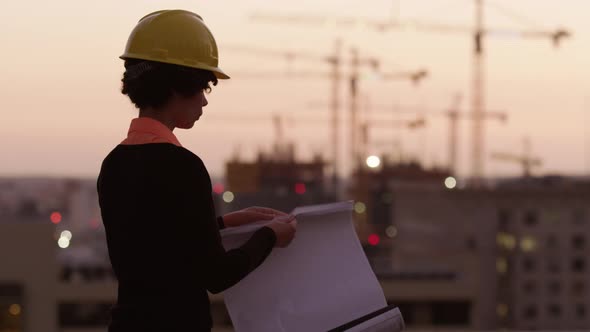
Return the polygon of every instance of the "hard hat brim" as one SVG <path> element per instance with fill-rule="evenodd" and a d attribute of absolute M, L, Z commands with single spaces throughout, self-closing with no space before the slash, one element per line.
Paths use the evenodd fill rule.
<path fill-rule="evenodd" d="M 125 60 L 128 59 L 138 59 L 164 63 L 179 65 L 192 68 L 199 69 L 208 70 L 214 73 L 215 77 L 218 79 L 230 79 L 230 77 L 222 70 L 218 67 L 211 66 L 203 63 L 193 62 L 189 63 L 185 61 L 181 60 L 173 59 L 166 59 L 166 61 L 162 61 L 161 59 L 151 58 L 148 56 L 136 54 L 125 53 L 118 58 Z"/>

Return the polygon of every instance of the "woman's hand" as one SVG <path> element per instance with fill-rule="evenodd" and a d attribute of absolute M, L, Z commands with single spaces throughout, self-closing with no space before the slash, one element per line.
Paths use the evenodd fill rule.
<path fill-rule="evenodd" d="M 254 206 L 255 207 L 250 207 L 243 210 L 241 211 L 256 212 L 262 213 L 264 214 L 271 215 L 274 217 L 285 216 L 289 215 L 287 213 L 277 210 L 271 208 Z"/>
<path fill-rule="evenodd" d="M 272 223 L 266 226 L 272 229 L 275 233 L 276 239 L 275 247 L 283 248 L 288 246 L 291 242 L 295 236 L 297 226 L 297 222 L 294 215 L 290 215 Z"/>
<path fill-rule="evenodd" d="M 226 227 L 234 227 L 247 224 L 258 221 L 266 220 L 270 220 L 280 216 L 286 216 L 287 214 L 283 212 L 269 208 L 261 207 L 250 207 L 248 208 L 229 213 L 223 216 L 223 222 Z"/>

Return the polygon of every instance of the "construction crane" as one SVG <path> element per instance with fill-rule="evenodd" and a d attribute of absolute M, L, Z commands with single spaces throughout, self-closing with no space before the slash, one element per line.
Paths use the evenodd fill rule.
<path fill-rule="evenodd" d="M 258 124 L 271 123 L 273 130 L 273 143 L 269 150 L 272 154 L 272 159 L 278 161 L 284 161 L 293 159 L 294 149 L 294 144 L 288 140 L 285 134 L 285 128 L 287 125 L 292 126 L 296 123 L 303 122 L 307 124 L 323 124 L 327 122 L 319 123 L 315 117 L 309 117 L 299 115 L 297 121 L 286 117 L 281 111 L 265 113 L 261 112 L 256 113 L 250 112 L 243 112 L 240 117 L 230 114 L 219 114 L 211 115 L 207 118 L 207 122 L 211 123 L 218 122 L 222 122 L 224 126 L 228 126 L 235 125 L 243 127 L 244 123 L 254 123 Z M 238 155 L 237 150 L 234 155 Z"/>
<path fill-rule="evenodd" d="M 370 128 L 385 128 L 389 129 L 393 127 L 400 128 L 406 128 L 413 130 L 425 126 L 425 119 L 419 118 L 408 120 L 403 120 L 383 121 L 379 119 L 372 119 L 364 118 L 359 126 L 360 144 L 359 150 L 356 152 L 362 157 L 367 157 L 368 146 L 370 146 Z M 283 131 L 284 123 L 288 123 L 292 126 L 296 126 L 303 123 L 306 126 L 321 125 L 323 121 L 318 121 L 322 117 L 302 117 L 298 116 L 296 120 L 290 119 L 285 122 L 285 117 L 275 113 L 273 116 L 274 130 L 277 143 L 279 147 L 283 141 Z M 277 155 L 283 149 L 275 148 Z M 285 147 L 289 145 L 285 143 L 282 143 Z"/>
<path fill-rule="evenodd" d="M 374 141 L 370 141 L 370 134 L 371 128 L 384 128 L 388 129 L 395 128 L 406 128 L 410 130 L 414 130 L 426 126 L 426 120 L 421 117 L 416 117 L 418 118 L 407 120 L 392 120 L 394 121 L 368 120 L 366 118 L 360 126 L 361 144 L 361 149 L 360 153 L 363 158 L 368 157 L 368 147 L 373 145 Z M 383 143 L 384 142 L 379 142 L 375 144 Z"/>
<path fill-rule="evenodd" d="M 402 114 L 409 114 L 417 116 L 417 118 L 407 121 L 402 120 L 380 119 L 375 118 L 371 121 L 377 126 L 392 128 L 399 128 L 399 125 L 405 123 L 407 128 L 412 130 L 426 127 L 427 122 L 425 117 L 430 116 L 445 116 L 449 119 L 448 136 L 448 164 L 449 170 L 452 174 L 456 174 L 458 161 L 458 136 L 459 130 L 458 123 L 460 119 L 474 120 L 473 112 L 460 112 L 462 98 L 461 94 L 455 94 L 451 107 L 445 111 L 415 107 L 407 105 L 395 105 L 391 106 L 379 105 L 370 105 L 371 112 L 387 113 L 399 115 Z M 490 110 L 483 113 L 485 120 L 496 120 L 502 123 L 507 123 L 508 116 L 506 112 Z M 312 102 L 308 104 L 311 108 L 319 107 L 325 107 L 326 103 L 316 102 Z"/>
<path fill-rule="evenodd" d="M 351 48 L 351 70 L 349 79 L 350 85 L 350 99 L 349 103 L 350 115 L 350 123 L 349 127 L 350 133 L 350 154 L 352 162 L 351 167 L 360 167 L 360 164 L 355 165 L 354 163 L 360 163 L 362 159 L 360 155 L 360 151 L 358 147 L 358 109 L 359 93 L 358 84 L 359 76 L 358 69 L 360 61 L 358 57 L 358 50 L 355 48 Z M 428 76 L 428 71 L 425 69 L 420 69 L 413 71 L 404 71 L 380 74 L 380 80 L 408 80 L 412 82 L 416 85 Z M 373 63 L 368 63 L 376 70 L 380 69 L 378 61 Z"/>
<path fill-rule="evenodd" d="M 523 170 L 523 177 L 527 178 L 531 176 L 533 167 L 538 167 L 542 165 L 541 158 L 533 157 L 531 151 L 531 143 L 529 138 L 525 137 L 523 140 L 523 152 L 521 155 L 508 153 L 498 152 L 492 153 L 491 157 L 494 159 L 499 160 L 517 163 L 520 164 Z"/>
<path fill-rule="evenodd" d="M 341 67 L 342 63 L 341 52 L 341 40 L 335 40 L 334 45 L 334 53 L 330 55 L 318 55 L 288 50 L 276 50 L 256 48 L 246 46 L 234 45 L 227 45 L 223 47 L 226 49 L 265 56 L 274 56 L 283 58 L 290 64 L 297 59 L 323 63 L 329 65 L 331 69 L 330 74 L 314 73 L 293 73 L 289 71 L 282 73 L 261 74 L 259 73 L 246 73 L 246 76 L 266 78 L 270 76 L 277 77 L 277 76 L 302 77 L 306 78 L 313 77 L 318 77 L 331 78 L 332 85 L 331 90 L 331 105 L 332 127 L 331 131 L 332 149 L 332 184 L 335 191 L 339 186 L 338 182 L 339 172 L 339 162 L 340 158 L 339 154 L 340 148 L 338 136 L 339 110 L 339 91 L 341 76 Z M 362 60 L 371 61 L 375 60 L 372 58 Z"/>
<path fill-rule="evenodd" d="M 286 138 L 285 131 L 286 126 L 294 127 L 302 124 L 307 127 L 314 126 L 322 126 L 327 123 L 328 118 L 316 115 L 299 114 L 296 118 L 289 116 L 278 111 L 270 113 L 259 113 L 243 112 L 249 115 L 238 118 L 228 114 L 218 114 L 210 116 L 206 121 L 211 122 L 219 121 L 227 125 L 241 125 L 245 122 L 255 122 L 257 123 L 272 122 L 274 141 L 272 148 L 273 156 L 278 160 L 284 159 L 291 154 L 291 147 L 293 143 Z M 366 152 L 369 138 L 369 127 L 376 128 L 385 128 L 400 127 L 409 128 L 410 130 L 419 128 L 425 125 L 425 121 L 422 117 L 411 120 L 395 120 L 384 121 L 381 119 L 374 119 L 364 118 L 360 127 L 362 142 L 362 153 Z"/>
<path fill-rule="evenodd" d="M 444 111 L 437 110 L 398 106 L 392 107 L 383 107 L 375 106 L 381 110 L 392 110 L 400 112 L 407 112 L 419 114 L 421 118 L 424 122 L 419 127 L 426 127 L 426 121 L 423 117 L 430 116 L 443 116 L 447 117 L 449 122 L 448 127 L 448 167 L 451 174 L 457 174 L 459 138 L 458 140 L 459 130 L 458 123 L 460 119 L 474 120 L 474 116 L 473 112 L 460 112 L 461 95 L 457 94 L 454 98 L 452 105 L 448 110 Z M 484 120 L 496 120 L 502 123 L 506 123 L 508 118 L 507 112 L 493 111 L 485 111 L 483 114 Z"/>
<path fill-rule="evenodd" d="M 485 134 L 483 125 L 485 104 L 485 94 L 484 45 L 484 37 L 489 35 L 502 36 L 519 36 L 523 38 L 542 38 L 549 39 L 557 48 L 562 40 L 571 36 L 570 32 L 564 29 L 544 30 L 537 29 L 531 30 L 494 29 L 484 26 L 484 0 L 474 0 L 474 27 L 469 27 L 429 22 L 392 20 L 377 20 L 357 18 L 349 18 L 337 20 L 339 27 L 351 26 L 363 23 L 370 28 L 383 33 L 388 30 L 409 27 L 419 30 L 458 33 L 469 33 L 473 38 L 473 68 L 471 101 L 473 116 L 472 134 L 471 171 L 472 185 L 481 187 L 484 174 L 484 140 Z M 309 24 L 320 25 L 326 23 L 330 19 L 316 16 L 311 18 L 307 15 L 294 15 L 289 16 L 273 14 L 253 14 L 250 19 L 257 21 Z M 506 10 L 500 8 L 505 14 Z"/>
<path fill-rule="evenodd" d="M 456 94 L 451 108 L 442 114 L 447 116 L 449 120 L 449 126 L 448 151 L 449 155 L 448 157 L 449 171 L 453 174 L 457 174 L 458 156 L 458 120 L 462 117 L 472 120 L 476 120 L 475 112 L 463 113 L 459 111 L 462 98 L 460 94 Z M 508 116 L 506 112 L 496 111 L 485 111 L 482 115 L 484 119 L 493 119 L 498 120 L 503 123 L 507 123 Z"/>
<path fill-rule="evenodd" d="M 325 56 L 289 50 L 275 50 L 256 48 L 247 46 L 233 45 L 224 46 L 226 49 L 260 55 L 275 56 L 283 58 L 290 64 L 297 59 L 324 63 L 330 66 L 332 71 L 328 74 L 313 72 L 293 72 L 289 70 L 283 73 L 238 73 L 236 74 L 255 78 L 283 77 L 298 77 L 302 78 L 319 77 L 328 78 L 332 80 L 331 98 L 330 102 L 332 130 L 331 134 L 332 160 L 332 184 L 336 191 L 339 187 L 338 179 L 341 174 L 339 169 L 340 161 L 340 154 L 339 125 L 340 119 L 339 89 L 342 79 L 342 66 L 344 60 L 341 54 L 342 43 L 337 39 L 334 44 L 334 54 Z M 380 70 L 381 63 L 377 58 L 368 56 L 364 57 L 359 56 L 358 49 L 351 49 L 350 73 L 349 81 L 350 85 L 350 127 L 351 135 L 350 154 L 353 159 L 358 156 L 356 141 L 357 132 L 356 130 L 357 98 L 359 71 L 360 66 L 367 66 L 376 72 Z M 385 80 L 409 80 L 417 84 L 428 76 L 428 71 L 423 68 L 413 71 L 404 71 L 384 73 L 380 73 L 380 77 Z"/>

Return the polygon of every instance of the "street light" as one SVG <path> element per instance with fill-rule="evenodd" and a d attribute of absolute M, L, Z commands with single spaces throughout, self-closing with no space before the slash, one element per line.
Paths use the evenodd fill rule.
<path fill-rule="evenodd" d="M 378 168 L 381 162 L 379 157 L 374 155 L 372 155 L 368 157 L 367 156 L 366 163 L 369 168 Z"/>

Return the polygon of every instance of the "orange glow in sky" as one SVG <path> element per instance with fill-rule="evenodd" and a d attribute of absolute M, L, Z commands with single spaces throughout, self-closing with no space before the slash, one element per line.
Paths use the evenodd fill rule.
<path fill-rule="evenodd" d="M 165 1 L 165 8 L 180 8 L 195 11 L 203 17 L 217 39 L 220 51 L 220 66 L 233 78 L 214 87 L 203 116 L 191 130 L 174 130 L 180 142 L 203 159 L 213 176 L 223 176 L 225 161 L 236 154 L 245 159 L 254 159 L 259 148 L 270 150 L 276 135 L 271 114 L 278 112 L 293 120 L 283 127 L 285 140 L 297 142 L 297 155 L 305 159 L 320 150 L 330 159 L 330 115 L 328 107 L 309 107 L 310 103 L 328 104 L 331 86 L 328 79 L 254 78 L 255 73 L 297 71 L 329 73 L 330 67 L 322 62 L 300 59 L 289 62 L 280 57 L 237 50 L 246 46 L 257 49 L 290 50 L 319 55 L 331 55 L 335 39 L 342 39 L 342 55 L 346 64 L 350 61 L 350 48 L 357 47 L 361 55 L 380 58 L 382 71 L 389 72 L 427 68 L 431 75 L 418 86 L 402 81 L 383 81 L 364 68 L 359 83 L 359 107 L 364 117 L 394 118 L 394 106 L 447 111 L 458 93 L 462 95 L 461 111 L 468 112 L 471 93 L 472 65 L 472 41 L 470 35 L 402 29 L 381 32 L 362 27 L 343 27 L 333 22 L 322 26 L 254 22 L 248 17 L 255 12 L 305 13 L 331 17 L 359 17 L 386 21 L 394 17 L 469 26 L 473 23 L 473 1 L 465 0 L 271 1 L 202 1 Z M 164 8 L 161 1 L 11 1 L 4 4 L 0 16 L 0 41 L 4 50 L 0 68 L 0 109 L 2 113 L 0 124 L 0 155 L 5 157 L 0 164 L 0 176 L 21 175 L 58 175 L 96 177 L 103 159 L 126 135 L 129 122 L 138 113 L 119 91 L 123 64 L 119 58 L 128 36 L 138 19 L 149 12 Z M 556 48 L 547 40 L 523 39 L 509 33 L 490 36 L 485 40 L 485 102 L 488 110 L 508 113 L 507 124 L 488 120 L 485 125 L 485 167 L 487 175 L 522 174 L 518 164 L 494 160 L 489 157 L 492 152 L 522 153 L 524 137 L 530 137 L 532 153 L 543 161 L 539 174 L 555 173 L 578 174 L 590 172 L 590 42 L 589 2 L 585 0 L 493 0 L 489 0 L 485 20 L 487 26 L 516 30 L 543 30 L 563 27 L 573 31 L 573 36 Z M 368 132 L 372 141 L 387 143 L 370 145 L 368 153 L 380 155 L 394 150 L 408 159 L 419 159 L 427 165 L 447 165 L 448 119 L 442 116 L 430 116 L 424 129 L 393 128 L 389 130 L 375 129 Z M 463 118 L 459 123 L 459 174 L 466 175 L 469 169 L 471 121 Z M 345 125 L 348 115 L 348 82 L 343 81 L 340 88 L 340 111 Z M 341 129 L 342 153 L 348 150 L 348 128 Z M 346 77 L 349 68 L 345 64 L 342 75 Z"/>

